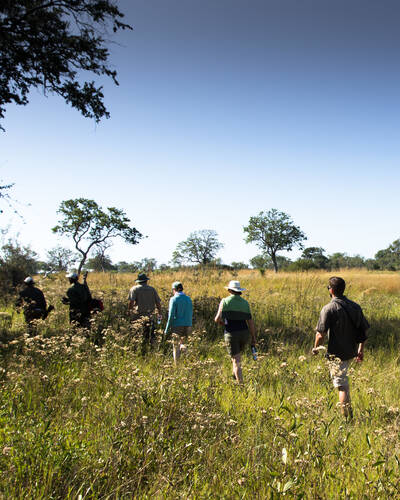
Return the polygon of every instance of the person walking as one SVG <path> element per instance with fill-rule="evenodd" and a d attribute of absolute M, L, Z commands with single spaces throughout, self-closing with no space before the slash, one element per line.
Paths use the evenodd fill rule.
<path fill-rule="evenodd" d="M 168 318 L 164 333 L 167 334 L 169 329 L 171 328 L 173 344 L 173 357 L 175 365 L 178 363 L 181 353 L 185 349 L 184 342 L 192 332 L 192 321 L 193 309 L 192 300 L 183 291 L 183 286 L 181 282 L 177 281 L 172 284 L 173 298 L 172 296 L 169 302 L 169 309 Z"/>
<path fill-rule="evenodd" d="M 367 332 L 369 325 L 360 306 L 347 298 L 344 294 L 346 283 L 341 277 L 331 277 L 327 286 L 332 300 L 322 308 L 316 330 L 315 342 L 312 351 L 314 355 L 318 354 L 319 348 L 323 343 L 327 335 L 328 339 L 327 356 L 330 374 L 334 387 L 338 389 L 339 401 L 342 414 L 346 417 L 352 418 L 353 414 L 351 403 L 348 377 L 347 373 L 352 360 L 356 358 L 356 362 L 362 362 L 364 357 L 364 346 L 367 339 Z"/>
<path fill-rule="evenodd" d="M 250 311 L 250 307 L 247 301 L 241 297 L 242 292 L 247 289 L 241 287 L 239 281 L 231 280 L 226 288 L 231 295 L 221 300 L 215 320 L 216 323 L 225 326 L 224 338 L 228 352 L 232 360 L 233 375 L 235 379 L 239 384 L 243 384 L 243 378 L 241 364 L 241 354 L 251 338 L 252 347 L 256 345 L 256 338 L 254 322 Z"/>
<path fill-rule="evenodd" d="M 139 319 L 144 319 L 143 337 L 142 352 L 144 353 L 147 345 L 153 346 L 155 342 L 155 322 L 154 311 L 157 310 L 158 314 L 158 320 L 161 320 L 161 316 L 162 312 L 161 307 L 161 301 L 155 288 L 148 285 L 149 278 L 147 277 L 145 273 L 141 273 L 135 281 L 137 284 L 130 289 L 128 299 L 128 311 L 132 314 L 135 321 Z"/>
<path fill-rule="evenodd" d="M 92 299 L 90 291 L 86 281 L 86 275 L 84 284 L 79 283 L 79 276 L 76 272 L 71 272 L 66 275 L 71 285 L 67 292 L 67 296 L 62 299 L 62 303 L 69 305 L 69 319 L 70 323 L 86 328 L 90 327 L 89 317 L 90 319 L 90 304 Z"/>
<path fill-rule="evenodd" d="M 35 282 L 31 276 L 29 276 L 24 279 L 25 288 L 19 292 L 19 296 L 16 302 L 16 307 L 22 307 L 23 309 L 25 321 L 27 325 L 29 335 L 34 334 L 34 321 L 40 319 L 45 319 L 48 313 L 46 301 L 43 292 L 35 286 Z M 51 305 L 48 309 L 52 309 Z"/>

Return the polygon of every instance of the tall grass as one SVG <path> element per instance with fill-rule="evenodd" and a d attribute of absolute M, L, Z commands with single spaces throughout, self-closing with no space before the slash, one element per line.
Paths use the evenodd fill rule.
<path fill-rule="evenodd" d="M 3 498 L 258 498 L 386 498 L 399 496 L 400 433 L 398 331 L 400 278 L 393 273 L 341 272 L 349 285 L 348 296 L 361 304 L 372 326 L 365 363 L 351 368 L 351 387 L 355 418 L 350 424 L 341 417 L 336 407 L 337 395 L 331 385 L 324 359 L 308 356 L 320 307 L 328 301 L 326 273 L 273 274 L 244 271 L 234 274 L 246 288 L 261 341 L 257 363 L 246 353 L 244 360 L 244 388 L 237 387 L 231 379 L 231 364 L 222 344 L 222 332 L 213 325 L 212 318 L 232 272 L 185 273 L 153 275 L 152 281 L 166 305 L 173 280 L 180 279 L 195 302 L 196 325 L 187 354 L 175 370 L 169 346 L 159 331 L 157 348 L 143 357 L 140 353 L 140 326 L 131 324 L 126 314 L 127 294 L 135 276 L 94 274 L 89 281 L 93 292 L 104 299 L 105 311 L 94 319 L 92 332 L 102 334 L 105 343 L 97 347 L 84 331 L 76 331 L 67 325 L 67 309 L 58 302 L 66 289 L 65 279 L 46 280 L 40 285 L 57 310 L 44 322 L 39 322 L 36 336 L 28 339 L 23 321 L 10 306 L 12 322 L 6 321 L 1 325 L 0 464 L 0 491 Z"/>

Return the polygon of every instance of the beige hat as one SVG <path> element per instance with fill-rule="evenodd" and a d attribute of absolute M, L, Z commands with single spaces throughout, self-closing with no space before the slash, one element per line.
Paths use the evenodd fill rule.
<path fill-rule="evenodd" d="M 228 286 L 225 287 L 226 289 L 238 292 L 244 291 L 246 290 L 245 288 L 241 288 L 240 283 L 239 281 L 231 280 L 228 285 Z"/>

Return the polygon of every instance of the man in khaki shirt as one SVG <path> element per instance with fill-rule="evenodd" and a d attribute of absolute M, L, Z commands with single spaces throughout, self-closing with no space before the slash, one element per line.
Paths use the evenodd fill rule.
<path fill-rule="evenodd" d="M 352 418 L 353 414 L 351 405 L 349 383 L 347 374 L 351 361 L 355 358 L 357 362 L 362 362 L 364 353 L 364 345 L 367 338 L 366 332 L 370 325 L 365 318 L 361 307 L 356 303 L 348 299 L 344 294 L 346 283 L 341 277 L 330 277 L 328 287 L 331 298 L 331 302 L 323 307 L 320 316 L 316 329 L 316 334 L 314 346 L 311 353 L 318 354 L 319 348 L 327 336 L 328 338 L 328 362 L 331 376 L 334 387 L 338 389 L 340 407 L 344 416 Z"/>
<path fill-rule="evenodd" d="M 128 298 L 129 300 L 128 307 L 128 311 L 133 314 L 135 320 L 145 318 L 143 333 L 143 350 L 145 350 L 147 344 L 153 345 L 155 341 L 155 330 L 154 311 L 157 310 L 159 319 L 161 316 L 161 302 L 157 292 L 155 289 L 147 284 L 149 278 L 143 273 L 138 275 L 136 282 L 137 284 L 130 289 Z"/>

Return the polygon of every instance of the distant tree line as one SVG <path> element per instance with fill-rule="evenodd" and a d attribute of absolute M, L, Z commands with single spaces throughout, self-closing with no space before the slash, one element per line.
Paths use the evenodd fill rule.
<path fill-rule="evenodd" d="M 271 269 L 275 270 L 294 271 L 324 270 L 331 271 L 344 268 L 365 268 L 371 270 L 400 270 L 400 238 L 386 248 L 378 251 L 373 259 L 366 259 L 360 255 L 350 255 L 339 252 L 329 254 L 321 247 L 310 246 L 305 248 L 303 243 L 307 238 L 300 228 L 294 224 L 289 215 L 274 209 L 259 214 L 250 218 L 248 225 L 243 228 L 246 243 L 256 243 L 261 251 L 247 263 L 235 261 L 228 265 L 223 263 L 217 255 L 223 244 L 219 241 L 217 232 L 208 228 L 190 233 L 187 239 L 178 243 L 168 264 L 159 264 L 153 257 L 131 262 L 123 261 L 113 263 L 107 252 L 115 238 L 119 238 L 130 244 L 135 245 L 144 237 L 138 230 L 130 225 L 130 221 L 122 210 L 113 207 L 103 210 L 95 201 L 81 198 L 62 202 L 59 209 L 60 221 L 53 231 L 72 240 L 75 250 L 71 250 L 60 245 L 48 250 L 44 260 L 39 260 L 35 251 L 29 246 L 23 246 L 19 242 L 10 240 L 0 247 L 0 289 L 6 293 L 22 282 L 26 276 L 44 272 L 64 272 L 71 269 L 121 273 L 160 272 L 166 270 L 197 266 L 202 267 L 208 266 L 235 271 L 248 268 L 259 269 L 261 273 Z M 298 259 L 292 260 L 279 253 L 291 251 L 296 246 L 303 251 Z"/>
<path fill-rule="evenodd" d="M 393 271 L 400 270 L 400 238 L 386 248 L 377 252 L 374 258 L 366 259 L 360 255 L 351 256 L 345 253 L 338 252 L 328 255 L 322 247 L 306 247 L 298 259 L 292 260 L 284 256 L 277 256 L 276 260 L 280 270 L 287 271 L 298 271 L 321 270 L 333 271 L 344 268 L 365 268 L 369 270 L 388 270 Z M 55 247 L 47 252 L 45 260 L 39 260 L 36 252 L 29 246 L 24 246 L 16 241 L 10 240 L 0 248 L 0 281 L 8 283 L 10 287 L 15 287 L 28 275 L 46 272 L 64 272 L 72 268 L 79 261 L 80 257 L 70 250 L 59 246 Z M 145 258 L 141 260 L 129 262 L 121 261 L 113 263 L 110 257 L 99 252 L 85 262 L 83 269 L 100 272 L 132 273 L 161 271 L 187 267 L 187 264 L 177 264 L 172 261 L 168 264 L 158 264 L 155 258 Z M 233 261 L 230 265 L 222 264 L 220 259 L 212 259 L 205 265 L 232 270 L 250 269 L 274 270 L 274 264 L 271 257 L 267 254 L 260 254 L 250 259 L 250 263 Z M 198 262 L 196 266 L 202 266 Z"/>

